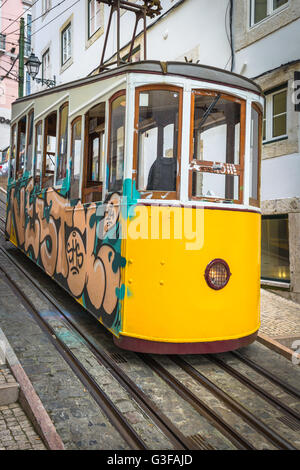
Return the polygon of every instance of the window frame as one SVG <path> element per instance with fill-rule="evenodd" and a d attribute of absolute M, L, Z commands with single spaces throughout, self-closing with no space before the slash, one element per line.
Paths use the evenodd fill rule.
<path fill-rule="evenodd" d="M 260 207 L 261 184 L 261 165 L 262 143 L 262 135 L 263 131 L 262 127 L 263 119 L 263 115 L 261 107 L 256 103 L 252 103 L 251 107 L 251 111 L 253 107 L 257 112 L 258 114 L 258 127 L 259 125 L 258 134 L 258 166 L 257 181 L 258 185 L 257 190 L 257 199 L 250 197 L 250 192 L 249 195 L 249 204 L 253 206 Z M 251 188 L 251 185 L 252 181 L 249 181 L 250 186 Z"/>
<path fill-rule="evenodd" d="M 44 131 L 43 140 L 42 161 L 42 166 L 41 183 L 40 187 L 43 189 L 46 189 L 50 187 L 54 187 L 55 185 L 56 167 L 57 166 L 56 159 L 54 165 L 53 184 L 50 186 L 45 186 L 45 181 L 46 176 L 45 175 L 47 155 L 47 147 L 48 125 L 48 119 L 52 114 L 56 114 L 56 134 L 55 139 L 56 137 L 55 153 L 57 153 L 57 146 L 58 142 L 57 135 L 58 110 L 56 109 L 51 111 L 50 111 L 44 119 L 44 125 L 43 127 Z"/>
<path fill-rule="evenodd" d="M 63 181 L 58 183 L 58 181 L 62 181 L 57 179 L 57 173 L 59 166 L 60 156 L 61 158 L 60 150 L 61 128 L 62 111 L 67 105 L 68 107 L 67 124 L 67 139 L 66 160 L 66 172 L 68 168 L 67 166 L 68 164 L 69 151 L 68 153 L 69 146 L 68 148 L 69 142 L 69 101 L 66 101 L 59 107 L 58 112 L 59 116 L 58 123 L 58 132 L 57 147 L 56 151 L 57 155 L 56 156 L 55 173 L 54 186 L 60 188 L 62 187 Z"/>
<path fill-rule="evenodd" d="M 80 122 L 81 126 L 81 138 L 80 163 L 83 157 L 84 159 L 84 151 L 83 147 L 84 145 L 84 141 L 82 138 L 83 119 L 84 116 L 80 115 L 73 119 L 70 124 L 71 130 L 70 134 L 71 138 L 70 143 L 70 159 L 71 163 L 70 174 L 70 185 L 72 185 L 72 179 L 74 164 L 73 145 L 74 130 L 74 126 L 78 123 L 76 122 Z M 71 186 L 70 189 L 70 200 L 79 199 L 81 199 L 82 195 L 82 189 L 80 183 L 81 178 L 81 174 L 80 173 L 79 186 L 79 191 L 78 198 L 71 198 Z"/>
<path fill-rule="evenodd" d="M 67 25 L 63 28 L 60 34 L 61 34 L 61 67 L 65 66 L 65 65 L 72 57 L 72 21 L 69 21 Z M 64 54 L 63 52 L 64 48 L 63 39 L 64 33 L 66 33 L 69 29 L 70 31 L 70 54 L 64 62 L 63 60 Z"/>
<path fill-rule="evenodd" d="M 18 120 L 17 125 L 17 134 L 16 149 L 16 153 L 15 174 L 15 179 L 18 180 L 18 179 L 23 177 L 26 163 L 26 153 L 27 133 L 28 118 L 27 114 L 23 114 Z M 25 128 L 25 132 L 24 153 L 24 165 L 22 170 L 18 168 L 20 163 L 20 134 L 21 136 L 20 121 L 25 118 L 26 118 Z"/>
<path fill-rule="evenodd" d="M 35 127 L 34 122 L 34 108 L 32 108 L 27 114 L 26 133 L 27 131 L 26 139 L 26 143 L 25 147 L 26 151 L 25 153 L 26 157 L 24 164 L 25 171 L 27 171 L 28 150 L 29 142 L 29 134 L 30 128 L 29 130 L 30 122 L 30 116 L 33 115 L 33 120 L 32 139 L 32 146 L 31 165 L 31 169 L 30 173 L 31 177 L 33 174 L 33 170 L 34 150 L 34 131 Z"/>
<path fill-rule="evenodd" d="M 173 200 L 180 200 L 181 163 L 182 141 L 182 126 L 183 104 L 183 88 L 178 86 L 163 84 L 154 84 L 152 85 L 148 85 L 136 87 L 135 92 L 135 104 L 134 127 L 133 158 L 132 179 L 140 195 L 140 199 L 148 199 L 150 194 L 152 194 L 151 201 L 152 199 Z M 176 186 L 176 191 L 160 191 L 142 190 L 138 188 L 138 155 L 139 115 L 139 97 L 141 92 L 148 91 L 156 91 L 154 90 L 163 91 L 172 91 L 178 93 L 179 100 L 178 103 L 178 130 L 177 153 L 177 163 Z"/>
<path fill-rule="evenodd" d="M 106 146 L 107 150 L 106 160 L 107 168 L 109 168 L 109 164 L 111 145 L 111 129 L 112 105 L 115 100 L 121 96 L 125 96 L 126 104 L 127 108 L 127 96 L 126 89 L 123 89 L 118 91 L 110 97 L 109 102 L 108 128 L 108 133 Z M 105 191 L 103 191 L 103 196 L 104 194 L 105 193 L 112 194 L 117 191 L 109 191 L 108 187 L 110 182 L 106 180 L 107 178 L 106 174 L 104 179 L 105 185 Z M 126 109 L 125 107 L 124 131 L 124 145 L 126 141 Z M 125 144 L 124 147 L 124 163 L 123 178 L 123 182 L 124 184 L 125 172 Z"/>
<path fill-rule="evenodd" d="M 264 18 L 257 22 L 255 22 L 255 0 L 250 0 L 250 28 L 252 28 L 258 25 L 259 25 L 273 16 L 277 14 L 281 13 L 281 11 L 287 8 L 290 4 L 290 0 L 287 0 L 287 2 L 281 6 L 274 9 L 273 6 L 273 0 L 267 0 L 267 14 Z"/>
<path fill-rule="evenodd" d="M 43 130 L 44 126 L 43 124 L 43 120 L 40 120 L 34 124 L 34 130 L 35 134 L 34 143 L 34 166 L 33 170 L 34 182 L 35 186 L 37 183 L 41 189 L 42 180 L 43 164 L 43 141 L 44 143 L 43 134 Z M 41 167 L 41 172 L 39 176 L 38 178 L 36 174 L 37 164 L 37 151 L 36 153 L 37 145 L 37 138 L 38 134 L 37 132 L 37 128 L 40 124 L 41 126 L 41 139 L 42 143 L 41 148 L 41 163 L 42 163 Z M 39 180 L 36 179 L 39 178 Z"/>
<path fill-rule="evenodd" d="M 100 24 L 98 28 L 94 30 L 94 31 L 91 35 L 90 26 L 90 19 L 91 21 L 90 14 L 90 6 L 91 2 L 94 2 L 95 6 L 99 6 L 99 10 L 100 20 L 101 18 L 101 3 L 97 2 L 97 0 L 88 0 L 87 3 L 87 4 L 88 24 L 86 25 L 88 26 L 87 31 L 87 39 L 89 40 L 98 32 L 102 25 Z M 96 18 L 96 15 L 93 17 Z M 95 19 L 94 20 L 95 22 Z"/>
<path fill-rule="evenodd" d="M 288 83 L 285 83 L 277 87 L 266 91 L 265 94 L 265 108 L 266 114 L 265 112 L 266 128 L 266 137 L 264 140 L 262 134 L 262 143 L 265 144 L 287 139 L 288 139 L 288 132 L 287 134 L 288 126 L 287 127 L 288 119 Z M 281 114 L 286 114 L 286 133 L 279 136 L 273 137 L 273 129 L 274 131 L 273 122 L 274 118 L 273 109 L 273 97 L 277 94 L 286 91 L 286 112 Z"/>
<path fill-rule="evenodd" d="M 192 180 L 194 171 L 202 173 L 205 172 L 216 174 L 231 175 L 239 177 L 239 198 L 231 201 L 236 204 L 243 204 L 244 190 L 244 177 L 245 141 L 246 119 L 246 100 L 220 91 L 203 89 L 192 89 L 191 94 L 191 108 L 190 131 L 190 154 L 189 161 L 188 194 L 189 200 L 212 202 L 223 202 L 228 200 L 224 198 L 201 196 L 202 197 L 192 196 Z M 195 160 L 193 157 L 194 147 L 193 143 L 194 123 L 194 116 L 195 96 L 200 95 L 212 96 L 216 97 L 219 93 L 220 99 L 224 99 L 241 104 L 240 125 L 239 164 L 231 163 L 223 163 L 223 165 L 229 165 L 225 171 L 217 170 L 213 170 L 213 165 L 221 162 L 217 162 L 202 160 Z M 236 173 L 232 173 L 232 166 L 235 166 Z"/>

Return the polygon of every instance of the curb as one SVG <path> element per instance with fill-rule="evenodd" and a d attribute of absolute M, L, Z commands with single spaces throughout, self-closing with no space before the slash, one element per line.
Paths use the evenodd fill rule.
<path fill-rule="evenodd" d="M 64 450 L 64 445 L 40 399 L 36 393 L 33 386 L 15 354 L 3 333 L 1 329 L 0 330 L 1 342 L 4 347 L 6 361 L 11 370 L 11 371 L 20 387 L 19 396 L 19 402 L 30 420 L 36 431 L 42 439 L 48 450 Z"/>
<path fill-rule="evenodd" d="M 296 365 L 300 365 L 300 354 L 299 354 L 293 350 L 283 345 L 274 339 L 262 333 L 259 333 L 257 337 L 257 341 L 258 341 L 265 346 L 277 353 L 283 356 L 287 359 L 291 361 Z"/>

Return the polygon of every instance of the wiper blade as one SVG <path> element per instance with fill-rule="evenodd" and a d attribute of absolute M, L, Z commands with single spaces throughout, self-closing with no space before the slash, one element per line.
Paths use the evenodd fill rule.
<path fill-rule="evenodd" d="M 199 128 L 201 128 L 206 121 L 212 111 L 214 107 L 217 103 L 222 95 L 218 94 L 215 99 L 211 103 L 205 112 L 203 116 L 201 122 L 200 120 Z"/>

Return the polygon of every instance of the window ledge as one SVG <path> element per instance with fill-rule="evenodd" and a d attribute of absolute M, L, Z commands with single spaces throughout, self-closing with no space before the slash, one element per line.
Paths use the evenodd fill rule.
<path fill-rule="evenodd" d="M 85 48 L 87 49 L 97 40 L 103 35 L 104 31 L 104 27 L 102 25 L 91 37 L 86 40 L 86 43 Z"/>
<path fill-rule="evenodd" d="M 69 58 L 61 67 L 60 70 L 60 74 L 61 74 L 72 65 L 74 61 L 73 62 L 73 57 Z"/>
<path fill-rule="evenodd" d="M 288 139 L 288 135 L 284 135 L 286 136 L 283 136 L 276 138 L 268 140 L 262 142 L 263 145 L 274 143 L 281 141 L 286 140 Z"/>

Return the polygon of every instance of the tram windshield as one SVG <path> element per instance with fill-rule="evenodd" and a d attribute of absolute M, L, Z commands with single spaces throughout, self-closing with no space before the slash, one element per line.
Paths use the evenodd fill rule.
<path fill-rule="evenodd" d="M 196 197 L 215 198 L 235 200 L 239 200 L 240 186 L 240 167 L 241 117 L 242 103 L 230 97 L 215 93 L 203 93 L 195 94 L 194 103 L 193 153 L 193 159 L 200 164 L 197 171 L 193 171 L 192 184 L 192 196 Z"/>
<path fill-rule="evenodd" d="M 138 128 L 139 132 L 138 147 L 138 160 L 137 164 L 138 178 L 138 189 L 150 191 L 176 191 L 177 158 L 178 130 L 179 93 L 172 90 L 159 90 L 141 91 L 139 95 L 139 115 Z"/>

